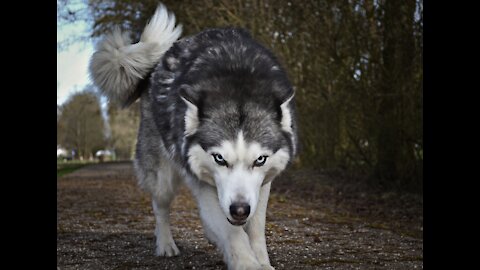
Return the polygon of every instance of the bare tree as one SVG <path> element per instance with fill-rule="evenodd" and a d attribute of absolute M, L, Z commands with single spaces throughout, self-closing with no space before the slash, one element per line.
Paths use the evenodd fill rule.
<path fill-rule="evenodd" d="M 59 121 L 63 131 L 59 139 L 63 147 L 77 151 L 78 157 L 85 159 L 93 157 L 96 151 L 105 147 L 105 135 L 104 137 L 105 125 L 102 115 L 99 100 L 96 94 L 91 90 L 87 89 L 87 90 L 73 94 L 69 99 L 62 107 L 62 114 Z"/>

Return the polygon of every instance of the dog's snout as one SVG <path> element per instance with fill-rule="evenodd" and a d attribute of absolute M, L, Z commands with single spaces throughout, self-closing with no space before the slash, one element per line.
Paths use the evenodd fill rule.
<path fill-rule="evenodd" d="M 234 203 L 230 205 L 230 213 L 232 217 L 236 220 L 244 220 L 249 216 L 250 212 L 250 205 L 246 203 Z"/>

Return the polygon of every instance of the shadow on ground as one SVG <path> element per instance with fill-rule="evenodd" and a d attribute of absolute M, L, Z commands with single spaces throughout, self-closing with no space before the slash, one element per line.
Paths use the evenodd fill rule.
<path fill-rule="evenodd" d="M 419 196 L 390 193 L 373 192 L 358 184 L 329 177 L 314 171 L 289 171 L 273 183 L 267 218 L 267 243 L 272 264 L 277 269 L 423 269 L 423 200 Z M 91 165 L 57 179 L 57 264 L 60 269 L 226 269 L 219 252 L 204 238 L 196 205 L 187 189 L 183 187 L 173 203 L 171 216 L 174 237 L 181 252 L 180 256 L 172 258 L 159 258 L 154 256 L 154 220 L 149 197 L 136 186 L 130 162 Z"/>

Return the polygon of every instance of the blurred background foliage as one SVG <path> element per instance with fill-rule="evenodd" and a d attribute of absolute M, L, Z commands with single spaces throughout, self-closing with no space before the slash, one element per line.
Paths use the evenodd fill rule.
<path fill-rule="evenodd" d="M 423 0 L 398 1 L 394 0 L 313 0 L 295 1 L 273 0 L 167 0 L 162 2 L 174 13 L 184 29 L 183 36 L 190 35 L 210 27 L 237 26 L 247 28 L 255 38 L 274 51 L 287 70 L 295 89 L 302 151 L 295 164 L 295 168 L 312 168 L 326 170 L 337 170 L 357 175 L 377 185 L 419 191 L 423 189 Z M 88 0 L 86 9 L 69 9 L 73 1 L 59 0 L 58 5 L 58 20 L 61 24 L 85 19 L 92 26 L 90 39 L 94 40 L 113 29 L 117 25 L 130 32 L 133 40 L 137 41 L 145 24 L 154 12 L 159 1 L 105 0 Z M 108 105 L 110 132 L 106 143 L 126 158 L 131 158 L 139 116 L 137 105 L 123 111 Z"/>

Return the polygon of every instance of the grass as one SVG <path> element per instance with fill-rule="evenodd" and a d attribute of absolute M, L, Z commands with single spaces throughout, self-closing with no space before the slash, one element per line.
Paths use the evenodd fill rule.
<path fill-rule="evenodd" d="M 57 164 L 57 178 L 73 172 L 87 165 L 92 164 L 97 162 L 87 161 L 58 161 Z"/>

